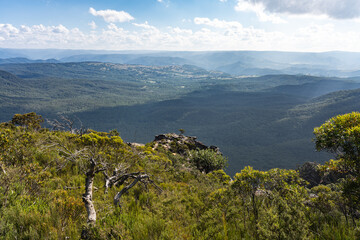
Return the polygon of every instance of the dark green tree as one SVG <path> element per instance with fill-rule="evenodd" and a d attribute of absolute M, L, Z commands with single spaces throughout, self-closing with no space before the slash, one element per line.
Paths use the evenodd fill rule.
<path fill-rule="evenodd" d="M 41 123 L 45 122 L 44 121 L 41 115 L 38 115 L 34 112 L 29 112 L 31 113 L 21 114 L 15 114 L 12 119 L 11 122 L 12 124 L 19 125 L 23 127 L 25 127 L 35 129 L 37 130 L 41 128 Z"/>
<path fill-rule="evenodd" d="M 343 193 L 351 210 L 351 216 L 355 224 L 354 215 L 359 208 L 360 204 L 360 113 L 356 112 L 337 116 L 330 119 L 319 127 L 314 129 L 316 148 L 318 151 L 325 150 L 334 154 L 337 160 L 331 161 L 326 165 L 339 172 L 347 174 L 345 181 L 343 183 Z"/>
<path fill-rule="evenodd" d="M 314 129 L 316 149 L 319 151 L 324 150 L 328 151 L 334 154 L 337 160 L 339 161 L 338 164 L 342 166 L 344 170 L 348 171 L 358 176 L 360 175 L 360 113 L 356 112 L 337 116 L 332 118 L 327 121 L 321 126 Z"/>

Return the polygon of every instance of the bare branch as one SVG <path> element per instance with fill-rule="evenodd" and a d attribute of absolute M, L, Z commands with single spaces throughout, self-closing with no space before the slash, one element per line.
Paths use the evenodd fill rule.
<path fill-rule="evenodd" d="M 133 182 L 132 182 L 128 185 L 124 187 L 121 191 L 116 194 L 114 198 L 114 205 L 117 206 L 121 207 L 120 203 L 120 199 L 123 194 L 125 193 L 130 189 L 135 186 L 136 183 L 140 180 L 141 176 L 141 175 L 136 178 L 135 178 Z"/>
<path fill-rule="evenodd" d="M 75 116 L 75 117 L 80 124 L 80 128 L 79 129 L 75 128 L 74 129 L 75 121 L 63 115 L 60 115 L 60 121 L 56 119 L 52 120 L 46 119 L 47 123 L 52 127 L 52 130 L 67 131 L 74 133 L 82 135 L 83 134 L 88 130 L 84 128 L 82 122 L 79 118 Z"/>
<path fill-rule="evenodd" d="M 104 186 L 105 190 L 104 191 L 105 195 L 108 191 L 108 189 L 112 187 L 112 186 L 120 181 L 122 182 L 126 181 L 127 177 L 125 177 L 126 173 L 125 175 L 126 170 L 130 167 L 126 164 L 122 163 L 120 163 L 117 168 L 116 167 L 111 176 L 110 178 L 106 171 L 103 172 L 104 178 L 104 182 L 105 180 Z"/>
<path fill-rule="evenodd" d="M 145 173 L 137 172 L 139 173 L 131 173 L 123 176 L 123 179 L 126 179 L 121 183 L 123 184 L 128 178 L 132 178 L 134 179 L 131 183 L 126 186 L 119 192 L 115 195 L 114 200 L 114 205 L 116 206 L 120 206 L 121 208 L 120 201 L 121 196 L 127 192 L 139 182 L 143 184 L 144 185 L 146 190 L 147 190 L 147 186 L 149 183 L 153 185 L 159 192 L 160 194 L 162 191 L 162 189 L 158 186 L 151 180 L 149 175 Z M 119 184 L 120 180 L 118 183 Z"/>
<path fill-rule="evenodd" d="M 150 179 L 147 180 L 156 188 L 156 191 L 157 189 L 159 193 L 162 193 L 163 191 L 163 189 L 154 183 L 154 181 Z"/>
<path fill-rule="evenodd" d="M 95 172 L 95 174 L 101 172 L 103 172 L 107 170 L 107 167 L 102 167 L 104 168 L 97 169 Z"/>
<path fill-rule="evenodd" d="M 5 175 L 7 175 L 7 173 L 2 163 L 0 163 L 0 168 Z"/>

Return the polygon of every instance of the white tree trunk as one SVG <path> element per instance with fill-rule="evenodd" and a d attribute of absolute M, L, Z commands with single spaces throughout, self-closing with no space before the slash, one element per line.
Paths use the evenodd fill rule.
<path fill-rule="evenodd" d="M 96 221 L 96 213 L 94 205 L 92 200 L 93 194 L 93 183 L 95 175 L 95 168 L 96 164 L 94 160 L 92 158 L 91 160 L 91 164 L 86 176 L 85 193 L 84 193 L 82 198 L 86 208 L 88 217 L 87 218 L 87 223 L 90 224 L 94 224 Z"/>

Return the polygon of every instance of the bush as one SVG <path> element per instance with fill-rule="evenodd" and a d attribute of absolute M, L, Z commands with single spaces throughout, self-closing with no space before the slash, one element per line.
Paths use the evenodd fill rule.
<path fill-rule="evenodd" d="M 203 172 L 207 173 L 225 168 L 226 164 L 227 164 L 227 160 L 225 157 L 211 149 L 208 149 L 204 150 L 194 150 L 190 151 L 191 160 L 200 171 L 205 171 Z"/>
<path fill-rule="evenodd" d="M 38 115 L 34 112 L 30 112 L 32 113 L 20 114 L 15 114 L 12 119 L 11 122 L 11 123 L 15 125 L 19 125 L 23 127 L 32 128 L 37 130 L 41 128 L 41 123 L 45 122 L 44 121 L 41 115 Z"/>

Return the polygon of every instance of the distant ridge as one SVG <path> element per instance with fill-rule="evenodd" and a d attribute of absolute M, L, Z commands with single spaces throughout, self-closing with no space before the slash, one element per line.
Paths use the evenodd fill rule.
<path fill-rule="evenodd" d="M 112 63 L 129 64 L 135 64 L 153 66 L 179 65 L 196 65 L 191 61 L 184 58 L 179 57 L 159 56 L 151 56 L 135 54 L 101 54 L 97 55 L 77 55 L 64 58 L 61 59 L 62 62 L 85 62 L 89 61 L 102 62 Z"/>
<path fill-rule="evenodd" d="M 4 59 L 13 58 L 41 59 L 49 62 L 55 59 L 62 62 L 76 62 L 93 61 L 111 63 L 136 64 L 152 66 L 177 65 L 191 64 L 209 70 L 213 70 L 222 71 L 232 75 L 251 76 L 260 76 L 268 74 L 295 74 L 310 75 L 326 77 L 351 77 L 360 76 L 360 53 L 352 52 L 322 52 L 318 53 L 308 52 L 291 52 L 269 51 L 115 51 L 93 50 L 36 49 L 0 49 L 0 58 Z M 14 62 L 29 63 L 24 60 L 15 60 Z M 32 61 L 40 61 L 38 60 L 29 60 Z"/>
<path fill-rule="evenodd" d="M 10 64 L 27 63 L 60 63 L 61 61 L 55 59 L 51 59 L 41 60 L 42 59 L 37 60 L 33 60 L 26 58 L 17 57 L 15 58 L 10 58 L 0 59 L 0 64 Z"/>
<path fill-rule="evenodd" d="M 74 55 L 59 59 L 64 62 L 71 62 L 94 61 L 118 63 L 152 65 L 156 66 L 161 65 L 176 65 L 191 64 L 209 70 L 216 70 L 235 75 L 250 76 L 259 76 L 271 74 L 299 74 L 330 77 L 352 77 L 360 75 L 360 53 L 329 52 L 319 53 L 272 52 L 250 51 L 189 52 L 160 52 L 138 53 L 138 52 L 122 54 L 88 54 Z"/>

